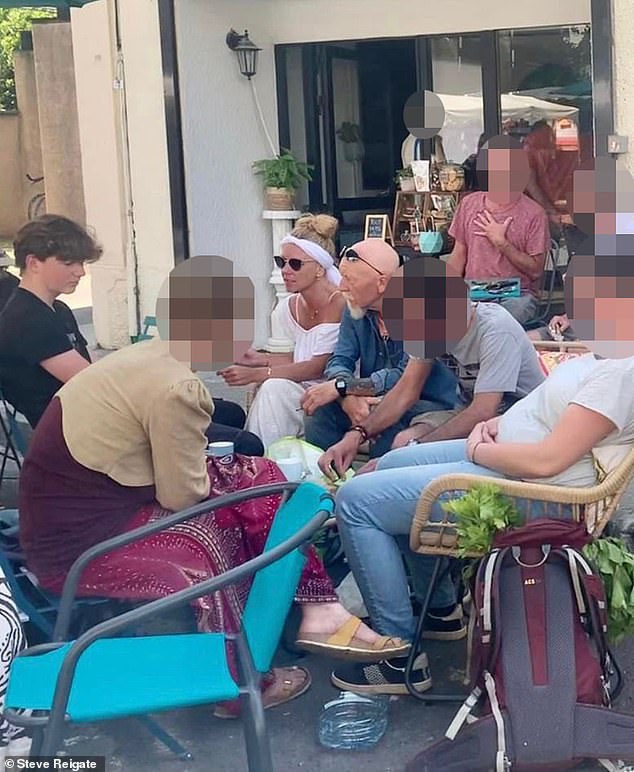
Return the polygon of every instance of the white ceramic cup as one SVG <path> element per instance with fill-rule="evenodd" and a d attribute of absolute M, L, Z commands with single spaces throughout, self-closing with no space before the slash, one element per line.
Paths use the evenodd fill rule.
<path fill-rule="evenodd" d="M 301 479 L 304 470 L 303 461 L 299 459 L 291 458 L 284 458 L 276 461 L 276 463 L 289 482 L 299 481 Z"/>

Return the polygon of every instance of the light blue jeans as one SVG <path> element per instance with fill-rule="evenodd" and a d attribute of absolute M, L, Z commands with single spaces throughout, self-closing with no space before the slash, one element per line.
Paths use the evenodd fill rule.
<path fill-rule="evenodd" d="M 341 487 L 336 496 L 336 514 L 341 538 L 350 567 L 359 587 L 370 615 L 373 628 L 381 634 L 412 640 L 415 630 L 415 621 L 410 603 L 407 576 L 402 556 L 406 556 L 415 591 L 420 598 L 427 590 L 436 558 L 415 554 L 409 550 L 409 532 L 418 499 L 426 485 L 441 475 L 459 473 L 483 475 L 498 478 L 505 476 L 466 460 L 466 440 L 453 440 L 412 446 L 391 451 L 380 459 L 375 471 L 354 478 Z M 456 604 L 455 586 L 446 571 L 435 588 L 429 607 L 440 608 Z M 437 502 L 431 517 L 441 519 L 443 513 Z"/>

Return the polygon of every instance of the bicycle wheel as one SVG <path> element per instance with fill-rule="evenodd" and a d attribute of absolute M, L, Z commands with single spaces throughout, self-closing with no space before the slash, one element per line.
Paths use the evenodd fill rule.
<path fill-rule="evenodd" d="M 39 193 L 31 198 L 28 205 L 28 219 L 31 220 L 45 213 L 46 212 L 45 199 L 45 193 Z"/>

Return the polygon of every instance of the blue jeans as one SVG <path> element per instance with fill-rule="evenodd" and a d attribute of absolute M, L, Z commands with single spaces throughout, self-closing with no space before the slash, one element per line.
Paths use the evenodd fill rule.
<path fill-rule="evenodd" d="M 362 594 L 374 628 L 381 634 L 412 640 L 415 630 L 415 622 L 409 597 L 408 583 L 402 554 L 406 554 L 414 586 L 418 595 L 426 592 L 436 558 L 413 553 L 409 549 L 409 533 L 418 499 L 426 485 L 441 475 L 455 473 L 484 475 L 500 479 L 504 475 L 466 461 L 466 440 L 452 440 L 406 447 L 389 452 L 379 462 L 375 471 L 354 478 L 341 487 L 336 496 L 336 514 L 341 538 L 349 564 Z M 456 603 L 455 587 L 446 572 L 435 588 L 430 608 L 442 608 Z M 442 511 L 437 502 L 431 516 L 441 519 Z"/>
<path fill-rule="evenodd" d="M 306 441 L 320 448 L 327 450 L 342 439 L 343 435 L 351 428 L 351 422 L 348 416 L 343 410 L 339 402 L 336 401 L 317 409 L 313 415 L 304 417 L 304 436 Z M 429 411 L 448 410 L 446 404 L 429 400 L 419 400 L 411 409 L 404 413 L 400 420 L 384 431 L 371 445 L 370 458 L 378 458 L 388 452 L 397 433 L 402 430 L 408 428 L 413 417 Z"/>

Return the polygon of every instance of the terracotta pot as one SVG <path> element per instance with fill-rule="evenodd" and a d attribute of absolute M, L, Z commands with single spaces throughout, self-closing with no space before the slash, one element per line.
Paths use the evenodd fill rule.
<path fill-rule="evenodd" d="M 267 210 L 280 211 L 290 211 L 294 209 L 294 191 L 288 190 L 287 188 L 265 187 L 265 204 Z"/>

